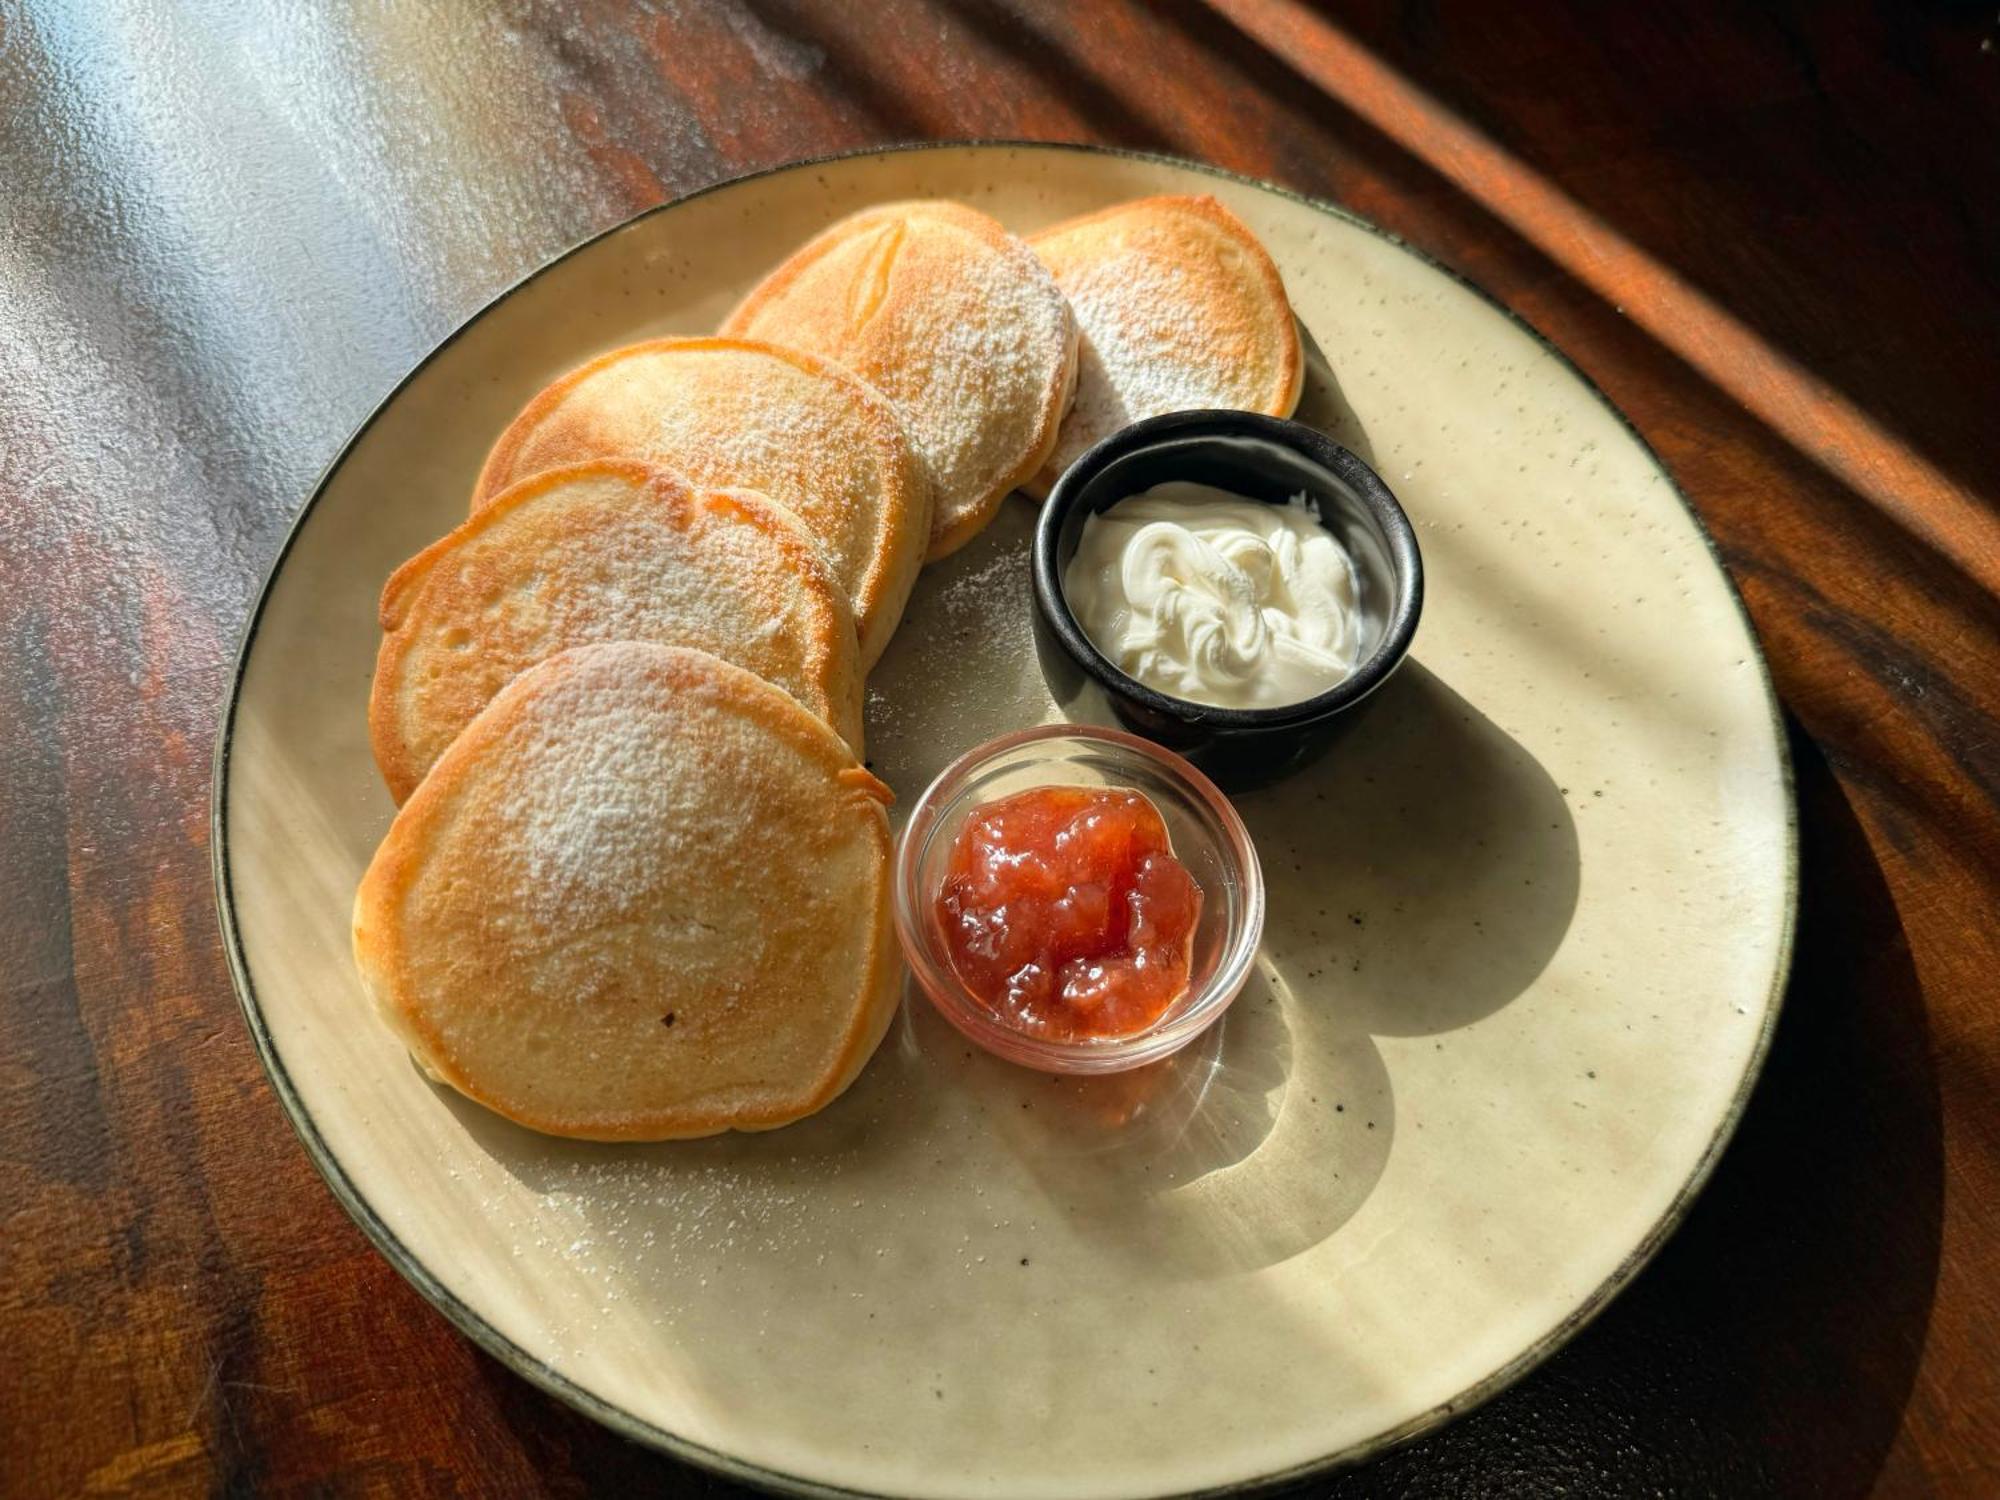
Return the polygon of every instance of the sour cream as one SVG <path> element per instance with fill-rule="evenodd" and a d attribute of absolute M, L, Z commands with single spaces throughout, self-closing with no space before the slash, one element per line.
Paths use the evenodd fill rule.
<path fill-rule="evenodd" d="M 1227 708 L 1272 708 L 1296 703 L 1325 691 L 1350 675 L 1359 651 L 1358 585 L 1353 560 L 1302 493 L 1284 505 L 1265 503 L 1195 482 L 1170 482 L 1134 495 L 1087 519 L 1063 581 L 1070 609 L 1098 649 L 1122 670 L 1158 691 L 1178 698 Z"/>

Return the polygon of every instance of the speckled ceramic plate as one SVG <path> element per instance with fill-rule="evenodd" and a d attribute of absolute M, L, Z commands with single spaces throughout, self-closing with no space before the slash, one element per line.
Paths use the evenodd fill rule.
<path fill-rule="evenodd" d="M 1668 1234 L 1729 1136 L 1770 1035 L 1788 950 L 1796 858 L 1785 760 L 1767 677 L 1736 597 L 1675 487 L 1633 432 L 1552 348 L 1477 293 L 1362 222 L 1277 190 L 1169 162 L 1061 148 L 920 149 L 802 165 L 710 190 L 594 240 L 507 293 L 428 358 L 352 440 L 299 521 L 255 611 L 218 759 L 215 847 L 224 925 L 247 1015 L 282 1100 L 332 1188 L 388 1258 L 462 1329 L 520 1372 L 627 1434 L 774 1487 L 953 1496 L 1153 1496 L 1228 1488 L 1366 1456 L 1476 1403 L 1528 1369 L 1602 1307 Z M 393 566 L 456 522 L 492 435 L 545 380 L 607 345 L 711 328 L 753 278 L 825 222 L 871 200 L 932 194 L 966 198 L 1020 230 L 1138 194 L 1213 192 L 1263 236 L 1323 356 L 1302 412 L 1375 464 L 1419 525 L 1430 594 L 1413 655 L 1366 724 L 1313 773 L 1239 800 L 1271 880 L 1268 941 L 1246 994 L 1202 1045 L 1158 1071 L 1079 1084 L 978 1056 L 915 1001 L 853 1091 L 817 1118 L 773 1134 L 634 1149 L 538 1139 L 427 1083 L 365 1007 L 349 959 L 350 898 L 393 809 L 372 768 L 364 726 L 379 588 Z M 907 803 L 952 756 L 993 733 L 1052 717 L 1028 638 L 1028 503 L 1016 497 L 978 542 L 929 571 L 870 689 L 874 764 Z"/>

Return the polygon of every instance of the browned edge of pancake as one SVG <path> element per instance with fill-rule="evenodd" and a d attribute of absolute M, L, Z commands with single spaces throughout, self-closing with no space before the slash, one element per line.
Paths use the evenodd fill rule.
<path fill-rule="evenodd" d="M 885 809 L 894 799 L 889 786 L 862 767 L 832 729 L 785 693 L 740 667 L 693 648 L 623 643 L 576 647 L 546 659 L 516 677 L 461 733 L 397 815 L 357 889 L 353 926 L 354 960 L 375 1006 L 428 1073 L 502 1117 L 550 1136 L 609 1141 L 691 1139 L 731 1130 L 754 1131 L 776 1128 L 815 1113 L 846 1089 L 875 1051 L 900 1002 L 900 951 L 893 930 L 889 890 L 892 846 Z M 419 852 L 397 833 L 429 816 L 431 803 L 447 797 L 456 779 L 506 733 L 513 713 L 597 651 L 634 646 L 659 654 L 657 670 L 675 690 L 718 678 L 748 716 L 810 751 L 841 763 L 833 778 L 843 792 L 874 804 L 877 815 L 869 820 L 879 853 L 874 927 L 848 1031 L 831 1066 L 798 1103 L 719 1123 L 635 1119 L 597 1126 L 515 1112 L 483 1091 L 448 1061 L 444 1037 L 404 1002 L 410 990 L 395 917 L 419 871 Z"/>
<path fill-rule="evenodd" d="M 1201 218 L 1241 244 L 1267 293 L 1284 312 L 1283 387 L 1273 402 L 1257 409 L 1273 416 L 1288 417 L 1294 413 L 1303 394 L 1305 362 L 1301 336 L 1278 267 L 1256 234 L 1220 201 L 1208 194 L 1158 195 L 1128 200 L 1044 227 L 1025 237 L 1031 248 L 1052 237 L 1141 210 L 1152 209 Z M 1038 466 L 1038 472 L 1021 486 L 1037 500 L 1044 499 L 1061 473 Z"/>
<path fill-rule="evenodd" d="M 803 526 L 782 507 L 752 491 L 699 488 L 669 469 L 632 459 L 598 459 L 539 472 L 509 488 L 459 526 L 399 566 L 385 584 L 379 603 L 379 623 L 384 632 L 371 685 L 368 716 L 371 751 L 392 798 L 400 805 L 410 797 L 425 775 L 414 763 L 396 719 L 396 693 L 404 660 L 414 643 L 400 631 L 410 606 L 438 563 L 461 546 L 551 490 L 577 479 L 599 476 L 624 478 L 669 507 L 724 506 L 773 538 L 797 572 L 818 582 L 844 613 L 847 596 Z M 852 730 L 857 739 L 861 733 L 862 672 L 857 658 L 852 675 Z"/>
<path fill-rule="evenodd" d="M 997 251 L 1005 251 L 1009 241 L 1018 239 L 992 216 L 950 199 L 912 199 L 876 205 L 855 212 L 826 227 L 765 276 L 724 320 L 718 331 L 724 337 L 738 337 L 765 307 L 808 269 L 848 237 L 883 217 L 919 210 L 958 224 Z M 1007 495 L 1037 474 L 1055 447 L 1062 422 L 1074 397 L 1078 370 L 1078 328 L 1064 301 L 1068 333 L 1061 377 L 1044 398 L 1028 455 L 956 524 L 941 530 L 934 510 L 932 541 L 924 561 L 935 562 L 961 548 L 989 524 Z"/>
<path fill-rule="evenodd" d="M 809 352 L 762 340 L 716 336 L 668 336 L 620 346 L 602 353 L 549 383 L 510 421 L 488 453 L 473 487 L 468 513 L 475 514 L 523 475 L 511 475 L 518 453 L 545 420 L 581 383 L 611 366 L 641 355 L 717 350 L 770 356 L 814 377 L 826 379 L 859 392 L 872 429 L 883 473 L 896 488 L 884 501 L 889 516 L 874 538 L 875 554 L 851 600 L 861 636 L 863 669 L 871 667 L 888 643 L 926 553 L 904 562 L 891 555 L 893 535 L 907 524 L 929 543 L 932 499 L 929 475 L 892 401 L 863 378 L 838 363 Z"/>

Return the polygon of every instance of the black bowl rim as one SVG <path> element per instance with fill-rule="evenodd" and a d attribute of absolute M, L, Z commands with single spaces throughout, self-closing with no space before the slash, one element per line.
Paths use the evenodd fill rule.
<path fill-rule="evenodd" d="M 1387 679 L 1407 655 L 1421 615 L 1424 597 L 1424 565 L 1411 521 L 1381 477 L 1357 455 L 1308 424 L 1258 413 L 1212 408 L 1169 413 L 1141 420 L 1108 435 L 1077 458 L 1052 487 L 1035 527 L 1031 573 L 1036 606 L 1069 656 L 1105 689 L 1165 718 L 1226 730 L 1272 730 L 1307 725 L 1337 713 L 1364 699 Z M 1374 651 L 1347 676 L 1321 694 L 1283 706 L 1247 709 L 1209 705 L 1165 694 L 1121 670 L 1102 653 L 1081 626 L 1067 602 L 1055 556 L 1059 531 L 1085 485 L 1115 459 L 1172 438 L 1201 437 L 1257 437 L 1293 450 L 1351 487 L 1382 528 L 1402 594 Z"/>

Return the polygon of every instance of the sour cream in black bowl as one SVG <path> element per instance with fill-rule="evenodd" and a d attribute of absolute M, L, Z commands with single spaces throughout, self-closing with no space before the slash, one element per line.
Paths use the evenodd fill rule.
<path fill-rule="evenodd" d="M 1245 786 L 1280 776 L 1320 752 L 1407 654 L 1422 609 L 1422 562 L 1411 525 L 1389 489 L 1357 456 L 1305 425 L 1240 411 L 1174 413 L 1129 426 L 1083 454 L 1054 487 L 1037 526 L 1033 563 L 1036 640 L 1043 673 L 1058 703 L 1073 720 L 1117 724 L 1175 749 L 1227 785 Z"/>

